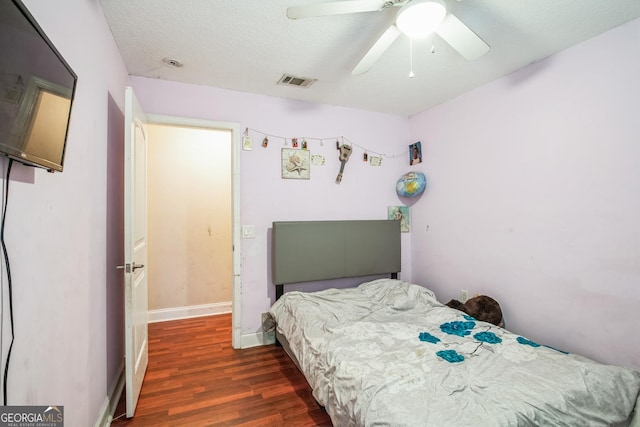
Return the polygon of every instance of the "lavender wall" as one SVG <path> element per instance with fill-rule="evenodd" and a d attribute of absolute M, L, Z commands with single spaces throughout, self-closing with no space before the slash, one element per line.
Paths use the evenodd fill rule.
<path fill-rule="evenodd" d="M 340 185 L 334 184 L 337 165 L 331 143 L 310 148 L 326 155 L 328 165 L 313 169 L 311 181 L 287 181 L 279 179 L 280 140 L 274 137 L 268 149 L 259 148 L 260 137 L 254 137 L 254 151 L 242 151 L 242 223 L 256 225 L 256 239 L 242 241 L 243 331 L 254 332 L 260 328 L 259 316 L 272 292 L 268 272 L 268 230 L 272 220 L 384 218 L 387 205 L 400 204 L 393 187 L 399 175 L 408 170 L 406 144 L 422 139 L 425 163 L 419 166 L 431 179 L 427 192 L 412 208 L 413 235 L 403 235 L 403 277 L 431 286 L 443 300 L 456 296 L 459 288 L 496 295 L 503 302 L 509 327 L 534 339 L 614 363 L 640 367 L 635 315 L 640 298 L 639 206 L 640 190 L 638 103 L 640 64 L 635 45 L 640 36 L 640 21 L 633 22 L 411 119 L 154 80 L 132 79 L 147 112 L 235 122 L 273 135 L 317 137 L 344 136 L 369 150 L 390 154 L 379 169 L 360 162 L 362 150 L 357 148 Z M 12 173 L 6 236 L 12 264 L 16 334 L 9 381 L 9 405 L 64 405 L 67 425 L 94 425 L 122 359 L 122 280 L 111 271 L 122 260 L 121 213 L 122 104 L 127 74 L 97 2 L 82 0 L 24 0 L 28 8 L 79 76 L 64 173 L 55 175 L 16 164 Z M 5 298 L 3 342 L 7 344 L 8 322 Z M 3 176 L 8 162 L 2 158 L 0 164 Z"/>
<path fill-rule="evenodd" d="M 111 274 L 116 262 L 121 262 L 122 241 L 107 232 L 117 233 L 121 226 L 118 209 L 118 200 L 122 200 L 121 171 L 116 164 L 121 157 L 122 109 L 128 76 L 97 1 L 75 0 L 24 0 L 25 4 L 79 77 L 69 136 L 64 172 L 54 174 L 14 164 L 11 178 L 6 230 L 6 240 L 11 261 L 14 294 L 15 340 L 8 379 L 9 405 L 64 405 L 66 426 L 94 426 L 123 357 L 121 276 Z M 5 298 L 4 317 L 4 352 L 8 346 L 8 314 Z M 0 160 L 3 177 L 8 161 Z"/>
<path fill-rule="evenodd" d="M 106 309 L 105 314 L 107 363 L 106 370 L 108 385 L 107 391 L 111 394 L 112 390 L 123 367 L 125 350 L 124 333 L 124 276 L 121 270 L 114 268 L 119 265 L 124 265 L 124 175 L 123 171 L 124 159 L 124 114 L 110 93 L 108 98 L 107 125 L 107 143 L 106 168 L 107 180 L 106 203 Z"/>
<path fill-rule="evenodd" d="M 275 292 L 270 277 L 268 252 L 271 222 L 285 220 L 381 219 L 387 218 L 387 206 L 401 203 L 395 192 L 395 182 L 408 168 L 408 118 L 345 108 L 313 104 L 220 89 L 144 78 L 132 78 L 133 87 L 143 108 L 149 113 L 240 123 L 241 129 L 250 128 L 249 134 L 253 140 L 253 150 L 241 152 L 241 224 L 255 225 L 256 239 L 244 239 L 241 246 L 242 262 L 242 332 L 247 334 L 261 331 L 261 313 L 266 311 L 274 299 Z M 323 154 L 326 160 L 326 166 L 312 166 L 310 180 L 285 180 L 281 178 L 281 150 L 287 137 L 307 138 L 311 154 Z M 342 135 L 357 146 L 346 166 L 342 183 L 337 185 L 335 181 L 339 168 L 335 139 L 328 139 L 322 143 L 312 138 L 328 138 Z M 410 261 L 409 234 L 403 235 L 403 278 L 410 278 Z M 365 148 L 370 155 L 386 154 L 381 167 L 374 167 L 362 161 Z M 260 147 L 264 134 L 272 135 L 267 149 Z"/>
<path fill-rule="evenodd" d="M 640 59 L 637 42 L 640 38 L 640 20 L 636 20 L 409 119 L 412 138 L 422 140 L 425 163 L 421 167 L 430 179 L 425 201 L 414 208 L 412 233 L 413 279 L 433 289 L 442 301 L 458 297 L 460 289 L 496 296 L 505 310 L 507 327 L 534 340 L 606 362 L 640 368 L 640 342 L 637 327 L 637 308 L 640 302 L 640 154 L 638 112 L 640 108 Z"/>

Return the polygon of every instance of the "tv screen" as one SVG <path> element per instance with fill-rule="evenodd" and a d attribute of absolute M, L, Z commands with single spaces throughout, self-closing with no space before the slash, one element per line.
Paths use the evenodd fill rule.
<path fill-rule="evenodd" d="M 77 76 L 45 34 L 24 5 L 18 0 L 0 0 L 0 153 L 24 163 L 44 168 L 50 171 L 62 171 L 70 116 L 77 80 Z"/>

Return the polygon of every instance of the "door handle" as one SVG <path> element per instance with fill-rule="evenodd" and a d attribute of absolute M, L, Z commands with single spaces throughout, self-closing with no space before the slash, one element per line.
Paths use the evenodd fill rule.
<path fill-rule="evenodd" d="M 126 271 L 125 272 L 129 273 L 136 270 L 137 269 L 146 267 L 143 265 L 145 264 L 136 264 L 135 262 L 132 264 L 128 264 L 116 266 L 116 269 L 120 270 L 124 269 Z"/>

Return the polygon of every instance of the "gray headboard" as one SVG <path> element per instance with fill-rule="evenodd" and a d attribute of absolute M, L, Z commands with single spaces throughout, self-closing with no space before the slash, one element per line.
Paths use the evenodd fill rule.
<path fill-rule="evenodd" d="M 382 274 L 395 274 L 401 270 L 401 234 L 399 221 L 385 220 L 347 220 L 345 221 L 311 221 L 273 222 L 272 245 L 272 278 L 276 288 L 276 297 L 281 296 L 283 284 Z"/>

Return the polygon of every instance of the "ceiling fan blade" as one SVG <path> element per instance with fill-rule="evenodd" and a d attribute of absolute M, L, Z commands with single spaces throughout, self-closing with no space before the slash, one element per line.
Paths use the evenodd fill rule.
<path fill-rule="evenodd" d="M 395 25 L 391 25 L 374 44 L 351 72 L 352 75 L 357 75 L 366 73 L 398 37 L 402 33 Z"/>
<path fill-rule="evenodd" d="M 345 1 L 341 1 L 318 3 L 287 7 L 287 18 L 292 19 L 309 18 L 314 17 L 335 15 L 374 11 L 381 10 L 385 4 L 385 0 L 349 0 Z"/>
<path fill-rule="evenodd" d="M 466 25 L 453 15 L 449 13 L 437 28 L 436 33 L 457 51 L 467 60 L 472 61 L 480 57 L 489 51 L 490 47 Z"/>

